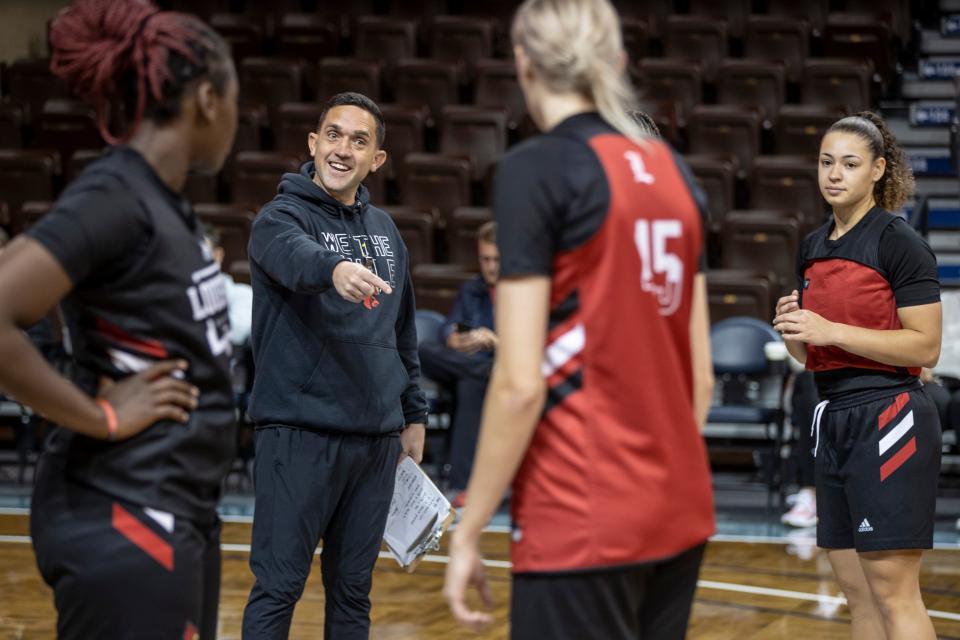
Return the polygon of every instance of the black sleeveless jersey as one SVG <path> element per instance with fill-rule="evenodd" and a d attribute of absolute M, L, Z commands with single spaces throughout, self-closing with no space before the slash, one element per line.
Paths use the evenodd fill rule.
<path fill-rule="evenodd" d="M 225 281 L 203 240 L 202 231 L 187 201 L 168 189 L 137 151 L 120 146 L 92 165 L 67 188 L 50 213 L 27 232 L 54 255 L 71 278 L 74 288 L 62 304 L 74 352 L 76 384 L 93 396 L 102 377 L 118 380 L 163 359 L 184 359 L 190 363 L 185 378 L 200 389 L 199 404 L 186 424 L 165 421 L 156 423 L 131 439 L 114 443 L 82 436 L 66 429 L 56 429 L 47 448 L 50 455 L 62 457 L 67 475 L 107 494 L 198 521 L 213 519 L 221 483 L 235 454 L 235 412 L 229 370 L 230 343 Z"/>
<path fill-rule="evenodd" d="M 901 218 L 875 206 L 845 235 L 835 240 L 829 239 L 834 222 L 826 223 L 806 237 L 799 251 L 797 268 L 802 307 L 813 311 L 833 322 L 877 330 L 896 330 L 902 328 L 897 309 L 939 302 L 939 286 L 935 256 L 923 239 Z M 807 369 L 813 371 L 821 397 L 835 401 L 843 397 L 855 397 L 858 402 L 894 394 L 917 385 L 920 368 L 895 367 L 856 355 L 834 346 L 819 347 L 807 345 Z"/>

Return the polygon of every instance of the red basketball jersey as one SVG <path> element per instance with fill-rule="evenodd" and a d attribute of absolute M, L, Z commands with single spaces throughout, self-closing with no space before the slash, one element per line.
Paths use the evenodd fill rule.
<path fill-rule="evenodd" d="M 670 557 L 706 540 L 714 530 L 711 481 L 705 446 L 693 414 L 691 356 L 689 336 L 693 280 L 702 265 L 704 222 L 688 176 L 666 145 L 653 140 L 639 146 L 615 131 L 596 114 L 581 114 L 563 122 L 551 132 L 517 148 L 500 163 L 494 204 L 502 253 L 502 278 L 544 273 L 552 278 L 550 325 L 542 369 L 550 390 L 544 412 L 514 483 L 512 504 L 514 527 L 513 563 L 515 572 L 561 571 L 634 564 Z"/>

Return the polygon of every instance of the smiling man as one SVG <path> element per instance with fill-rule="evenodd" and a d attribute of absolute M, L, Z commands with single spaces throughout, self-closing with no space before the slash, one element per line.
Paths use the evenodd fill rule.
<path fill-rule="evenodd" d="M 369 632 L 369 591 L 392 494 L 397 462 L 406 454 L 421 462 L 427 405 L 420 387 L 414 300 L 406 249 L 389 215 L 369 203 L 369 194 L 361 182 L 385 163 L 383 118 L 378 107 L 364 95 L 346 92 L 331 98 L 307 143 L 314 160 L 305 164 L 299 174 L 284 174 L 276 197 L 263 207 L 253 226 L 249 252 L 254 293 L 252 341 L 256 373 L 248 411 L 256 426 L 255 488 L 256 501 L 250 564 L 256 579 L 243 619 L 244 639 L 287 638 L 295 604 L 301 596 L 318 542 L 323 539 L 321 560 L 325 598 L 325 638 L 341 640 L 367 639 Z"/>

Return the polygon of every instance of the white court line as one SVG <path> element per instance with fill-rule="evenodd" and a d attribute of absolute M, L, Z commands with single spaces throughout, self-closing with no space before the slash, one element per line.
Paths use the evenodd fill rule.
<path fill-rule="evenodd" d="M 814 602 L 825 604 L 846 604 L 846 599 L 841 596 L 832 596 L 780 589 L 705 580 L 698 580 L 698 587 L 709 589 Z M 955 621 L 960 621 L 960 614 L 956 613 L 934 610 L 928 610 L 928 614 L 933 618 Z M 221 543 L 221 549 L 225 551 L 245 552 L 249 554 L 252 545 L 235 543 Z M 30 544 L 29 536 L 7 535 L 0 535 L 0 543 L 7 543 Z M 483 564 L 488 567 L 508 569 L 512 567 L 512 563 L 508 561 L 484 559 Z M 421 561 L 442 564 L 446 564 L 450 561 L 448 556 L 426 554 Z M 382 551 L 378 554 L 380 559 L 392 559 L 390 552 Z M 313 555 L 319 555 L 322 549 L 318 548 Z"/>
<path fill-rule="evenodd" d="M 768 536 L 725 534 L 716 534 L 709 539 L 714 542 L 758 544 L 794 544 L 802 542 L 815 543 L 815 535 L 808 538 L 790 538 L 783 536 Z M 222 515 L 221 520 L 229 523 L 252 524 L 254 517 L 243 515 Z M 29 508 L 13 507 L 0 507 L 0 515 L 21 515 L 28 516 L 30 512 Z M 491 525 L 483 528 L 482 533 L 511 534 L 511 527 L 502 525 Z M 933 549 L 940 551 L 960 551 L 960 543 L 934 543 Z M 453 524 L 448 530 L 452 531 L 457 528 L 457 524 Z"/>
<path fill-rule="evenodd" d="M 727 534 L 716 534 L 710 538 L 710 542 L 722 542 L 756 544 L 779 544 L 816 543 L 816 536 L 812 535 L 806 538 L 794 538 L 782 536 L 758 536 Z M 934 543 L 933 549 L 940 551 L 960 551 L 960 543 Z"/>

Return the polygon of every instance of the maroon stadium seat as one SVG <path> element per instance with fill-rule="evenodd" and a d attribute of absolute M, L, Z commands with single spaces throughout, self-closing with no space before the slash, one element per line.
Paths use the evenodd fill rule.
<path fill-rule="evenodd" d="M 804 64 L 804 76 L 801 88 L 802 100 L 804 104 L 841 105 L 853 113 L 870 107 L 870 79 L 872 75 L 872 66 L 868 60 L 829 58 L 810 58 Z"/>
<path fill-rule="evenodd" d="M 68 99 L 52 99 L 44 103 L 37 125 L 32 146 L 44 149 L 56 149 L 64 163 L 68 163 L 75 150 L 102 148 L 105 143 L 99 131 L 94 109 L 86 103 Z M 62 168 L 66 174 L 66 165 Z"/>
<path fill-rule="evenodd" d="M 773 303 L 770 283 L 765 274 L 739 270 L 709 270 L 706 275 L 710 321 L 714 323 L 730 317 L 741 316 L 753 317 L 766 322 L 770 321 Z"/>
<path fill-rule="evenodd" d="M 428 113 L 426 107 L 389 104 L 380 105 L 387 133 L 385 148 L 387 152 L 387 161 L 384 167 L 387 179 L 398 180 L 403 168 L 403 160 L 407 154 L 420 152 L 424 151 L 425 131 L 425 124 L 428 118 Z"/>
<path fill-rule="evenodd" d="M 19 218 L 21 205 L 27 201 L 51 201 L 55 200 L 61 168 L 60 158 L 55 150 L 0 150 L 0 193 L 9 207 L 9 213 L 11 220 L 11 233 L 19 233 Z"/>
<path fill-rule="evenodd" d="M 508 60 L 484 60 L 477 63 L 475 70 L 475 92 L 474 105 L 482 107 L 506 109 L 508 116 L 508 127 L 515 130 L 527 119 L 527 109 L 525 101 L 517 80 L 515 62 Z"/>
<path fill-rule="evenodd" d="M 24 119 L 22 106 L 5 102 L 0 104 L 0 148 L 7 148 L 14 149 L 21 148 L 23 144 L 22 128 Z"/>
<path fill-rule="evenodd" d="M 319 59 L 337 55 L 339 49 L 340 35 L 339 25 L 325 16 L 311 13 L 291 13 L 282 16 L 276 30 L 277 52 L 279 56 L 304 60 L 310 66 Z"/>
<path fill-rule="evenodd" d="M 277 187 L 284 172 L 299 172 L 300 166 L 299 155 L 288 152 L 272 152 L 244 151 L 237 154 L 232 170 L 232 202 L 242 204 L 256 209 L 272 199 L 277 194 Z"/>
<path fill-rule="evenodd" d="M 683 59 L 651 58 L 642 61 L 639 66 L 643 99 L 657 101 L 671 101 L 676 103 L 679 111 L 679 127 L 685 129 L 687 119 L 695 106 L 702 102 L 702 76 L 699 66 Z"/>
<path fill-rule="evenodd" d="M 443 228 L 454 210 L 459 207 L 471 205 L 470 190 L 471 169 L 469 160 L 425 153 L 411 153 L 404 158 L 404 168 L 401 174 L 402 184 L 403 204 L 437 210 L 439 216 L 438 223 Z"/>
<path fill-rule="evenodd" d="M 817 155 L 821 138 L 831 125 L 846 114 L 845 109 L 818 105 L 783 105 L 780 110 L 775 133 L 775 146 L 777 154 L 788 155 L 804 155 L 813 158 Z"/>
<path fill-rule="evenodd" d="M 810 27 L 806 20 L 800 18 L 781 16 L 754 15 L 748 16 L 744 41 L 744 54 L 752 59 L 760 59 L 782 63 L 786 72 L 786 78 L 789 82 L 797 83 L 802 79 L 803 64 L 809 54 L 809 35 Z"/>
<path fill-rule="evenodd" d="M 830 4 L 829 0 L 767 0 L 767 13 L 772 15 L 806 20 L 809 24 L 814 37 L 820 37 L 825 26 Z"/>
<path fill-rule="evenodd" d="M 394 102 L 399 104 L 416 105 L 424 104 L 428 107 L 433 118 L 438 119 L 444 106 L 457 103 L 459 95 L 459 72 L 456 64 L 428 59 L 407 59 L 397 62 L 393 72 L 394 90 Z"/>
<path fill-rule="evenodd" d="M 646 19 L 630 18 L 623 17 L 621 20 L 621 27 L 624 51 L 626 52 L 628 62 L 634 64 L 648 55 L 649 51 L 650 26 Z"/>
<path fill-rule="evenodd" d="M 712 220 L 720 223 L 729 211 L 734 208 L 736 166 L 729 156 L 697 155 L 685 155 L 684 159 L 695 176 L 707 197 Z"/>
<path fill-rule="evenodd" d="M 846 0 L 844 4 L 844 10 L 852 13 L 871 14 L 885 21 L 904 44 L 909 42 L 912 36 L 911 11 L 911 4 L 902 0 Z"/>
<path fill-rule="evenodd" d="M 695 61 L 700 65 L 706 82 L 713 82 L 720 62 L 728 54 L 727 25 L 724 20 L 701 16 L 673 15 L 667 18 L 664 50 L 665 56 Z"/>
<path fill-rule="evenodd" d="M 662 38 L 665 28 L 667 18 L 673 11 L 673 0 L 645 0 L 641 3 L 634 0 L 614 0 L 613 3 L 622 19 L 631 20 L 641 20 L 647 23 L 650 37 L 656 39 Z"/>
<path fill-rule="evenodd" d="M 216 228 L 220 233 L 220 243 L 224 250 L 223 268 L 226 269 L 235 262 L 247 260 L 247 250 L 251 229 L 255 215 L 253 210 L 235 205 L 213 204 L 197 204 L 194 208 L 195 213 L 204 224 Z"/>
<path fill-rule="evenodd" d="M 52 73 L 49 68 L 50 59 L 17 59 L 9 66 L 9 86 L 7 94 L 12 102 L 21 106 L 26 123 L 34 123 L 39 117 L 44 103 L 50 99 L 70 97 L 66 84 Z"/>
<path fill-rule="evenodd" d="M 244 59 L 240 66 L 240 83 L 241 89 L 240 98 L 243 102 L 264 104 L 267 108 L 270 127 L 279 124 L 279 107 L 281 103 L 302 101 L 303 92 L 303 66 L 299 60 L 276 58 L 260 58 L 254 57 Z"/>
<path fill-rule="evenodd" d="M 412 273 L 418 309 L 429 309 L 444 314 L 448 313 L 462 285 L 476 277 L 476 270 L 466 271 L 460 265 L 442 264 L 422 264 L 414 268 Z"/>
<path fill-rule="evenodd" d="M 235 61 L 239 62 L 249 57 L 263 56 L 264 29 L 262 21 L 253 17 L 229 12 L 222 12 L 213 14 L 209 21 L 210 25 L 219 33 L 230 46 L 232 55 Z M 189 9 L 187 13 L 193 13 Z"/>
<path fill-rule="evenodd" d="M 441 15 L 433 18 L 429 28 L 430 55 L 433 59 L 464 63 L 471 74 L 476 63 L 481 60 L 491 58 L 493 54 L 493 24 L 488 20 L 474 17 Z"/>
<path fill-rule="evenodd" d="M 259 151 L 262 147 L 262 130 L 266 128 L 268 123 L 268 114 L 266 106 L 259 104 L 240 104 L 238 112 L 238 126 L 233 146 L 225 164 L 222 175 L 229 182 L 232 166 L 237 153 L 244 151 Z"/>
<path fill-rule="evenodd" d="M 362 16 L 357 19 L 355 35 L 355 54 L 358 58 L 377 61 L 389 66 L 394 62 L 401 59 L 415 57 L 417 53 L 416 44 L 417 35 L 416 22 L 409 20 L 384 16 Z"/>
<path fill-rule="evenodd" d="M 780 63 L 749 59 L 728 59 L 721 62 L 717 84 L 718 100 L 719 104 L 759 106 L 764 128 L 771 128 L 776 121 L 779 110 L 785 99 L 785 75 L 784 68 Z"/>
<path fill-rule="evenodd" d="M 447 244 L 451 263 L 460 265 L 469 269 L 476 269 L 478 264 L 477 244 L 478 240 L 478 231 L 481 226 L 492 220 L 492 214 L 490 208 L 468 207 L 460 207 L 454 211 L 449 223 L 447 233 Z"/>
<path fill-rule="evenodd" d="M 506 150 L 507 140 L 506 112 L 502 110 L 456 105 L 449 105 L 443 109 L 440 136 L 440 150 L 442 154 L 466 156 L 470 158 L 473 172 L 473 179 L 479 181 L 487 179 L 491 169 Z"/>
<path fill-rule="evenodd" d="M 298 153 L 305 159 L 309 157 L 308 140 L 309 133 L 318 131 L 320 116 L 323 110 L 323 105 L 313 102 L 303 103 L 296 102 L 279 105 L 279 124 L 273 128 L 275 148 L 280 151 L 288 151 Z"/>
<path fill-rule="evenodd" d="M 819 191 L 816 153 L 805 156 L 760 156 L 755 159 L 751 177 L 750 194 L 750 207 L 757 209 L 781 209 L 786 203 L 791 209 L 803 212 L 803 229 L 808 230 L 819 225 L 824 219 L 825 203 Z"/>
<path fill-rule="evenodd" d="M 797 220 L 791 216 L 750 211 L 734 211 L 727 214 L 721 234 L 722 268 L 762 271 L 771 270 L 777 278 L 774 296 L 786 295 L 795 285 L 795 262 L 801 230 Z"/>
<path fill-rule="evenodd" d="M 839 58 L 857 58 L 871 61 L 882 82 L 886 85 L 893 81 L 895 54 L 890 25 L 882 20 L 872 15 L 840 13 L 831 13 L 828 18 L 823 38 L 823 47 L 824 55 Z"/>
<path fill-rule="evenodd" d="M 316 67 L 315 94 L 318 102 L 323 105 L 334 95 L 345 92 L 357 92 L 365 95 L 375 101 L 379 101 L 381 94 L 381 68 L 379 62 L 354 58 L 325 58 L 320 60 Z"/>
<path fill-rule="evenodd" d="M 690 119 L 688 136 L 690 153 L 719 155 L 730 154 L 737 158 L 738 173 L 742 178 L 749 173 L 754 158 L 760 152 L 760 117 L 757 109 L 738 106 L 718 105 L 700 105 L 694 109 Z"/>
<path fill-rule="evenodd" d="M 434 258 L 434 219 L 431 211 L 413 207 L 397 206 L 391 206 L 384 208 L 394 221 L 407 248 L 411 270 L 421 264 L 432 263 Z"/>
<path fill-rule="evenodd" d="M 690 14 L 699 16 L 725 20 L 727 23 L 729 36 L 736 39 L 742 38 L 744 31 L 744 27 L 747 17 L 751 12 L 751 0 L 689 0 L 688 9 Z"/>

